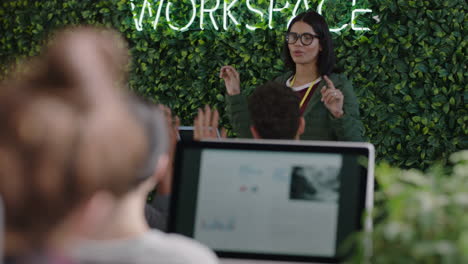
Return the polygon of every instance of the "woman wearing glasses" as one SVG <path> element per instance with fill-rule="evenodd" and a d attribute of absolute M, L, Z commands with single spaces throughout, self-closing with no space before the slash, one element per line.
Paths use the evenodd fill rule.
<path fill-rule="evenodd" d="M 359 115 L 359 105 L 350 81 L 342 74 L 334 73 L 335 59 L 330 31 L 324 18 L 313 10 L 299 15 L 292 20 L 285 37 L 284 55 L 286 66 L 290 71 L 274 80 L 282 83 L 294 90 L 301 99 L 300 104 L 300 110 L 306 122 L 306 129 L 300 139 L 316 140 L 363 141 L 363 127 Z M 227 111 L 234 131 L 240 137 L 251 137 L 250 126 L 250 119 L 246 99 L 240 92 L 240 81 L 239 74 L 232 66 L 225 66 L 221 68 L 220 77 L 224 79 L 227 92 Z"/>

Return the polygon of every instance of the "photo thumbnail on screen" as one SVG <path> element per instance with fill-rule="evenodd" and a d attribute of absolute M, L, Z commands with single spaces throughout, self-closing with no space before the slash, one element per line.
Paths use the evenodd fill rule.
<path fill-rule="evenodd" d="M 296 165 L 291 168 L 291 177 L 289 198 L 293 200 L 305 200 L 330 203 L 337 203 L 339 196 L 340 179 L 339 178 L 341 168 L 341 164 L 333 165 L 328 164 L 326 165 Z"/>

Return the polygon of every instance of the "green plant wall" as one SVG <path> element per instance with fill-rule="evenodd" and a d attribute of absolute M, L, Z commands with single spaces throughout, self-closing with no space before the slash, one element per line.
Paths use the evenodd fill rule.
<path fill-rule="evenodd" d="M 138 93 L 168 105 L 181 117 L 184 125 L 190 125 L 198 107 L 209 104 L 221 110 L 223 125 L 229 128 L 228 120 L 224 113 L 224 86 L 218 74 L 222 65 L 233 65 L 240 71 L 243 92 L 248 94 L 258 85 L 282 73 L 284 69 L 281 55 L 283 34 L 297 4 L 298 12 L 305 11 L 305 2 L 314 11 L 321 5 L 323 14 L 333 29 L 348 23 L 347 27 L 333 35 L 338 64 L 352 80 L 360 101 L 360 108 L 368 139 L 376 146 L 378 157 L 400 167 L 425 168 L 435 160 L 446 159 L 450 153 L 467 147 L 468 119 L 466 98 L 467 90 L 467 21 L 465 17 L 467 6 L 464 0 L 431 0 L 419 1 L 397 0 L 255 0 L 219 1 L 219 7 L 212 15 L 218 29 L 214 26 L 209 13 L 204 13 L 203 31 L 200 25 L 201 0 L 194 0 L 196 11 L 193 22 L 185 32 L 173 30 L 169 25 L 181 28 L 192 20 L 192 0 L 164 1 L 156 28 L 153 27 L 159 8 L 160 0 L 148 0 L 152 7 L 144 6 L 144 0 L 123 1 L 59 0 L 47 1 L 5 1 L 0 2 L 0 80 L 8 73 L 8 67 L 39 52 L 41 46 L 54 30 L 70 24 L 98 24 L 114 28 L 122 33 L 129 42 L 133 59 L 130 88 Z M 369 27 L 371 31 L 356 31 L 351 28 L 352 11 L 358 9 L 369 9 L 373 12 L 358 13 L 353 22 L 355 28 Z M 233 4 L 229 14 L 240 23 L 237 27 L 227 14 L 225 30 L 223 7 Z M 269 20 L 269 7 L 280 8 L 289 2 L 289 6 L 280 12 L 275 11 Z M 205 9 L 214 9 L 217 0 L 203 0 Z M 165 14 L 168 2 L 171 2 L 169 24 Z M 248 4 L 263 15 L 247 9 Z M 249 30 L 246 25 L 257 27 L 255 31 Z M 143 6 L 146 12 L 140 16 Z"/>

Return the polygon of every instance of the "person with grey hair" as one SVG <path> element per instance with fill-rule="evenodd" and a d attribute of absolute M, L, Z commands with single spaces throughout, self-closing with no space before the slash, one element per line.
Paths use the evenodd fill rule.
<path fill-rule="evenodd" d="M 207 264 L 218 263 L 217 258 L 213 252 L 201 244 L 191 239 L 175 234 L 167 234 L 155 229 L 151 229 L 144 216 L 144 207 L 148 192 L 152 190 L 158 182 L 163 181 L 165 177 L 171 177 L 170 165 L 175 139 L 174 128 L 165 129 L 172 126 L 172 122 L 168 108 L 163 107 L 163 111 L 153 106 L 140 102 L 134 102 L 134 112 L 145 128 L 149 147 L 146 159 L 140 171 L 135 176 L 133 188 L 128 193 L 117 199 L 115 209 L 110 215 L 108 220 L 100 231 L 82 241 L 79 246 L 70 251 L 71 256 L 80 263 L 106 264 L 131 263 L 137 264 L 152 263 L 203 263 Z"/>

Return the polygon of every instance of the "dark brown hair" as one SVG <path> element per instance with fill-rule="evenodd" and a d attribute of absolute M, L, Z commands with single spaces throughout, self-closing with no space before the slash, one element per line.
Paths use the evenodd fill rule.
<path fill-rule="evenodd" d="M 267 83 L 256 88 L 252 94 L 250 95 L 248 105 L 252 123 L 262 139 L 294 139 L 297 134 L 301 115 L 299 106 L 300 102 L 299 97 L 289 88 L 284 85 L 276 82 L 267 82 Z"/>

